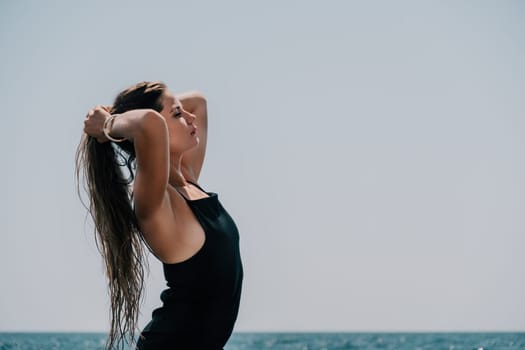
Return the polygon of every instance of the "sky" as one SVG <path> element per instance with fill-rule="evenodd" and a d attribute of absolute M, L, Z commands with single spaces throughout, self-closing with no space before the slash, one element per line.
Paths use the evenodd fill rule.
<path fill-rule="evenodd" d="M 3 108 L 0 144 L 2 171 L 0 254 L 0 331 L 108 331 L 109 305 L 101 257 L 96 249 L 91 223 L 76 191 L 74 161 L 85 115 L 96 104 L 110 104 L 119 91 L 142 80 L 162 80 L 176 93 L 197 89 L 207 97 L 209 116 L 208 149 L 199 185 L 217 194 L 239 227 L 245 275 L 241 307 L 235 331 L 525 331 L 525 67 L 525 4 L 521 1 L 291 1 L 53 1 L 5 0 L 0 3 L 0 104 Z M 147 323 L 165 285 L 161 264 L 152 257 L 140 319 L 141 328 Z"/>

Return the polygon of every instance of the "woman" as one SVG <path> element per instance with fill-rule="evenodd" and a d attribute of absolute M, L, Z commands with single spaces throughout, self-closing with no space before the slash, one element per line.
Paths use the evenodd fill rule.
<path fill-rule="evenodd" d="M 231 334 L 238 311 L 243 273 L 239 250 L 239 235 L 234 222 L 222 206 L 216 193 L 206 191 L 197 184 L 205 155 L 207 132 L 207 117 L 206 100 L 198 93 L 187 93 L 176 96 L 161 82 L 142 82 L 120 93 L 111 107 L 97 107 L 91 110 L 86 117 L 83 137 L 77 153 L 77 173 L 84 171 L 90 200 L 89 211 L 94 219 L 99 247 L 105 261 L 111 299 L 111 328 L 107 345 L 109 349 L 119 345 L 126 335 L 133 337 L 142 296 L 145 258 L 143 244 L 163 263 L 164 274 L 169 288 L 161 293 L 162 307 L 153 311 L 152 319 L 141 333 L 137 345 L 138 350 L 161 349 L 222 349 Z"/>

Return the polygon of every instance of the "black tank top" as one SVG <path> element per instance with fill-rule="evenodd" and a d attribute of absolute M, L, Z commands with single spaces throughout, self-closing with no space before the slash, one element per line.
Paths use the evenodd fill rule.
<path fill-rule="evenodd" d="M 193 184 L 209 195 L 208 197 L 192 200 L 183 196 L 205 232 L 205 242 L 201 249 L 190 258 L 182 262 L 173 264 L 163 263 L 164 274 L 169 288 L 160 293 L 163 306 L 153 311 L 152 320 L 143 331 L 143 335 L 154 337 L 154 334 L 169 335 L 171 349 L 185 348 L 190 349 L 222 349 L 231 335 L 238 312 L 242 285 L 243 271 L 239 248 L 239 232 L 233 220 L 220 203 L 217 193 L 204 191 L 199 185 Z"/>

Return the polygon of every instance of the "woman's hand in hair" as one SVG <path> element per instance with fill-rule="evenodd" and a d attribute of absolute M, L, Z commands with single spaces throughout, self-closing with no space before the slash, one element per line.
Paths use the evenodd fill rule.
<path fill-rule="evenodd" d="M 108 108 L 104 106 L 97 106 L 89 111 L 84 122 L 84 131 L 87 135 L 92 137 L 96 139 L 100 143 L 108 142 L 109 141 L 105 135 L 104 136 L 103 128 L 105 121 L 112 115 L 108 112 Z"/>

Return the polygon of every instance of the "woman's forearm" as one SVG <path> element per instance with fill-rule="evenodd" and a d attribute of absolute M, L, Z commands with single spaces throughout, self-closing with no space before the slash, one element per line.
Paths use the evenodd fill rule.
<path fill-rule="evenodd" d="M 159 124 L 159 120 L 165 124 L 165 121 L 159 113 L 151 109 L 135 109 L 137 110 L 132 110 L 116 115 L 112 123 L 109 133 L 112 137 L 119 138 L 125 138 L 133 142 L 133 140 L 143 132 L 145 128 L 151 127 L 152 124 Z"/>
<path fill-rule="evenodd" d="M 197 113 L 204 108 L 206 108 L 206 100 L 204 96 L 200 93 L 196 91 L 192 91 L 177 95 L 177 97 L 183 106 L 185 110 L 193 114 Z"/>

